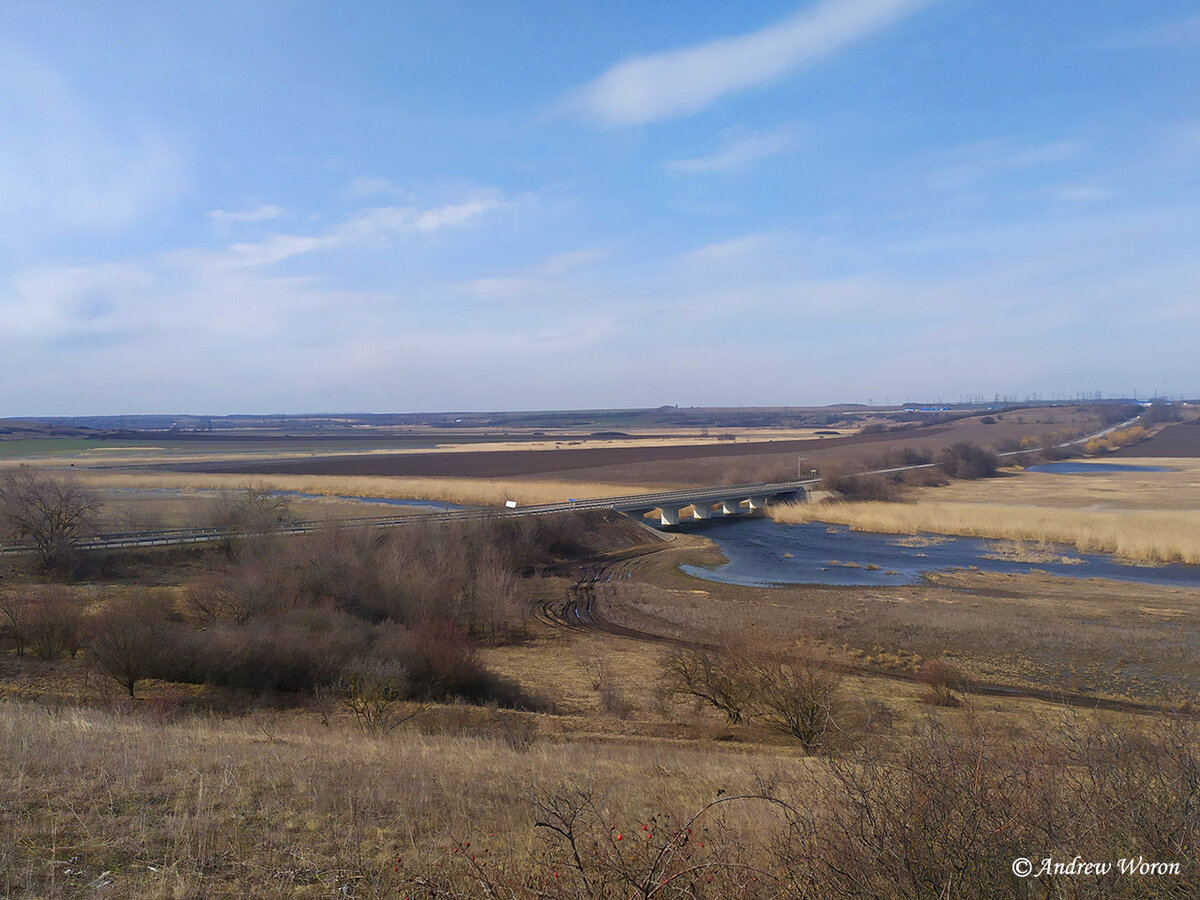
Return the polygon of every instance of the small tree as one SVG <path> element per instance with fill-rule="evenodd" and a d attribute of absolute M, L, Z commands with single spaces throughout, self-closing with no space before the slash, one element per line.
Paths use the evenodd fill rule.
<path fill-rule="evenodd" d="M 0 614 L 7 625 L 7 629 L 15 645 L 17 656 L 24 656 L 25 650 L 29 642 L 32 616 L 32 608 L 27 598 L 23 597 L 12 591 L 0 591 Z"/>
<path fill-rule="evenodd" d="M 221 526 L 237 532 L 256 533 L 269 532 L 292 521 L 290 500 L 264 485 L 247 484 L 236 491 L 225 491 L 219 496 L 215 513 L 216 523 Z"/>
<path fill-rule="evenodd" d="M 72 479 L 50 477 L 29 467 L 23 467 L 5 475 L 0 481 L 0 526 L 10 539 L 29 541 L 44 569 L 64 569 L 74 562 L 79 541 L 91 531 L 99 505 L 95 496 Z"/>
<path fill-rule="evenodd" d="M 343 704 L 354 714 L 359 725 L 363 730 L 378 734 L 387 733 L 414 716 L 416 711 L 402 717 L 399 713 L 399 705 L 409 693 L 409 679 L 406 669 L 396 661 L 360 657 L 351 661 L 343 670 L 335 686 Z"/>
<path fill-rule="evenodd" d="M 842 678 L 838 665 L 828 655 L 809 645 L 802 645 L 794 648 L 766 650 L 753 661 L 752 674 L 755 706 L 765 724 L 776 731 L 794 738 L 809 752 L 821 747 L 830 728 L 834 726 L 835 703 Z"/>
<path fill-rule="evenodd" d="M 27 606 L 29 613 L 28 644 L 34 655 L 43 660 L 55 659 L 65 652 L 74 657 L 83 645 L 83 613 L 79 604 L 72 601 L 65 588 L 59 587 L 43 591 L 28 601 Z"/>
<path fill-rule="evenodd" d="M 746 678 L 744 654 L 739 648 L 722 647 L 718 648 L 676 648 L 663 659 L 664 678 L 668 691 L 679 696 L 692 696 L 725 713 L 727 724 L 737 724 L 747 717 L 751 703 L 752 690 Z"/>
<path fill-rule="evenodd" d="M 89 647 L 91 656 L 102 671 L 134 697 L 136 685 L 156 671 L 167 650 L 165 645 L 169 632 L 169 623 L 162 607 L 150 597 L 145 595 L 114 601 L 96 617 Z"/>

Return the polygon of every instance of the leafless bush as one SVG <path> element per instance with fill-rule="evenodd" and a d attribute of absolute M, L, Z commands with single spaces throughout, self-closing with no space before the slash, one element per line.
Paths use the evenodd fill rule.
<path fill-rule="evenodd" d="M 463 841 L 450 848 L 444 857 L 419 870 L 400 873 L 401 883 L 443 898 L 508 897 L 515 900 L 623 897 L 651 900 L 712 900 L 735 897 L 745 900 L 780 896 L 787 878 L 761 864 L 761 849 L 741 840 L 733 829 L 722 827 L 721 818 L 729 807 L 754 803 L 774 809 L 782 804 L 767 796 L 719 796 L 690 815 L 650 814 L 639 822 L 613 822 L 589 789 L 555 791 L 532 798 L 533 822 L 545 841 L 532 859 L 520 860 L 486 842 Z"/>
<path fill-rule="evenodd" d="M 768 649 L 752 656 L 749 661 L 749 681 L 756 713 L 771 729 L 796 739 L 809 753 L 821 747 L 834 723 L 837 694 L 843 678 L 834 660 L 811 644 L 803 644 L 793 647 Z"/>
<path fill-rule="evenodd" d="M 80 606 L 58 590 L 50 589 L 29 600 L 30 619 L 28 629 L 30 648 L 37 657 L 44 660 L 53 660 L 65 652 L 74 657 L 82 647 L 84 622 L 83 612 Z"/>
<path fill-rule="evenodd" d="M 344 705 L 351 711 L 362 730 L 377 734 L 387 734 L 418 713 L 413 711 L 401 716 L 401 702 L 409 693 L 408 672 L 397 661 L 366 657 L 358 657 L 351 661 L 341 672 L 335 685 Z"/>
<path fill-rule="evenodd" d="M 836 493 L 846 500 L 865 501 L 885 501 L 897 499 L 901 492 L 902 476 L 892 474 L 884 475 L 872 475 L 841 466 L 825 466 L 820 489 Z"/>
<path fill-rule="evenodd" d="M 958 442 L 944 449 L 938 455 L 938 464 L 947 475 L 953 478 L 971 480 L 995 475 L 998 465 L 998 460 L 995 454 L 975 444 L 967 442 Z"/>
<path fill-rule="evenodd" d="M 956 725 L 930 718 L 916 738 L 890 746 L 881 736 L 855 754 L 829 759 L 831 779 L 819 781 L 804 803 L 790 807 L 788 834 L 777 843 L 777 863 L 796 878 L 790 889 L 797 895 L 875 900 L 936 897 L 1196 897 L 1200 876 L 1193 865 L 1200 835 L 1200 761 L 1194 723 L 1169 722 L 1154 736 L 1104 722 L 1068 725 L 1064 734 L 1019 744 L 970 718 Z M 1022 881 L 1011 873 L 1016 858 L 1113 861 L 1141 855 L 1148 860 L 1182 863 L 1180 875 L 1155 880 L 1114 871 L 1097 878 L 1044 877 Z"/>
<path fill-rule="evenodd" d="M 720 648 L 675 648 L 663 658 L 664 679 L 669 691 L 678 696 L 692 697 L 715 708 L 725 714 L 727 724 L 738 724 L 749 713 L 752 703 L 752 688 L 746 676 L 745 653 L 741 647 L 724 647 Z"/>
<path fill-rule="evenodd" d="M 94 619 L 88 653 L 99 669 L 128 692 L 129 697 L 134 697 L 136 685 L 141 681 L 155 675 L 161 668 L 164 658 L 169 652 L 168 643 L 171 627 L 161 602 L 148 595 L 138 595 L 114 601 Z"/>
<path fill-rule="evenodd" d="M 794 738 L 809 752 L 822 746 L 838 712 L 838 689 L 842 681 L 839 664 L 835 659 L 812 643 L 802 641 L 791 645 L 769 645 L 754 647 L 739 644 L 714 648 L 682 648 L 670 651 L 664 659 L 664 679 L 669 691 L 678 696 L 693 697 L 725 713 L 728 725 L 747 720 L 759 720 L 774 730 Z"/>
<path fill-rule="evenodd" d="M 221 492 L 214 505 L 213 517 L 215 524 L 238 532 L 255 533 L 269 532 L 292 521 L 290 499 L 265 486 L 249 483 L 238 490 Z"/>
<path fill-rule="evenodd" d="M 0 589 L 0 615 L 5 623 L 8 635 L 14 643 L 17 656 L 23 656 L 30 640 L 30 629 L 33 616 L 33 609 L 28 597 L 13 590 Z"/>
<path fill-rule="evenodd" d="M 958 668 L 942 660 L 934 659 L 923 663 L 917 673 L 917 680 L 927 686 L 928 690 L 924 698 L 925 702 L 933 705 L 950 707 L 959 705 L 960 701 L 954 692 L 967 690 L 971 683 L 967 675 Z"/>

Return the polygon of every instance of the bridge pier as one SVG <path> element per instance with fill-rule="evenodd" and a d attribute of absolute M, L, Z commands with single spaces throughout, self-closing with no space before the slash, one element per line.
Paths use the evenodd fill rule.
<path fill-rule="evenodd" d="M 720 501 L 723 516 L 737 515 L 741 513 L 740 499 L 733 498 Z"/>
<path fill-rule="evenodd" d="M 767 502 L 769 498 L 765 496 L 752 496 L 748 498 L 748 502 L 750 510 L 760 510 L 765 509 Z"/>
<path fill-rule="evenodd" d="M 697 520 L 709 520 L 712 516 L 712 509 L 711 504 L 707 501 L 704 501 L 693 504 L 693 517 Z"/>
<path fill-rule="evenodd" d="M 681 508 L 672 506 L 662 506 L 660 509 L 661 525 L 666 526 L 675 526 L 679 524 L 679 515 Z"/>

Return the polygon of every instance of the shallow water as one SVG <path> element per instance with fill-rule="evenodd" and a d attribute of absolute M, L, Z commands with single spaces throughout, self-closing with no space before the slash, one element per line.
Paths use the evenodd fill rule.
<path fill-rule="evenodd" d="M 1052 474 L 1103 474 L 1121 472 L 1164 472 L 1172 470 L 1164 467 L 1110 463 L 1061 461 L 1029 466 L 1024 471 L 1035 473 Z"/>
<path fill-rule="evenodd" d="M 783 524 L 765 517 L 723 521 L 688 526 L 682 530 L 701 534 L 717 543 L 729 562 L 716 568 L 681 565 L 683 572 L 703 579 L 741 585 L 765 587 L 792 584 L 859 585 L 901 585 L 919 582 L 926 573 L 974 567 L 987 572 L 1026 573 L 1037 571 L 1074 578 L 1102 578 L 1141 583 L 1182 586 L 1200 586 L 1200 566 L 1175 565 L 1148 567 L 1126 565 L 1110 557 L 1079 553 L 1069 546 L 1057 546 L 1052 551 L 1055 561 L 1020 562 L 985 558 L 994 552 L 996 542 L 985 539 L 924 534 L 916 536 L 853 532 L 846 526 L 821 523 Z"/>

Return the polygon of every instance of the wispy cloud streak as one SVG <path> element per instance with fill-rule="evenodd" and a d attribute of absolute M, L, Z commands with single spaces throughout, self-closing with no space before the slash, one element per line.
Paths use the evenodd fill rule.
<path fill-rule="evenodd" d="M 797 67 L 817 61 L 845 45 L 880 30 L 927 4 L 931 0 L 824 0 L 784 20 L 751 33 L 684 48 L 632 58 L 617 64 L 567 98 L 565 106 L 605 128 L 637 125 L 694 113 L 727 95 L 778 79 Z"/>

